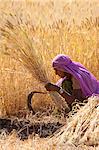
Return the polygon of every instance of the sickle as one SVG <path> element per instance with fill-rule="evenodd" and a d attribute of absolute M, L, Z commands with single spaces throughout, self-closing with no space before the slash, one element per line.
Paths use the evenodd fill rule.
<path fill-rule="evenodd" d="M 35 112 L 32 107 L 32 98 L 34 94 L 39 93 L 43 94 L 47 94 L 47 92 L 34 91 L 32 91 L 32 92 L 28 94 L 27 103 L 27 104 L 29 111 L 32 111 L 32 114 L 35 115 Z"/>

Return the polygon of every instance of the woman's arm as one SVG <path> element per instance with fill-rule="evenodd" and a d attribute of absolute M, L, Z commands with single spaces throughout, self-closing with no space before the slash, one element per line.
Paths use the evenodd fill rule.
<path fill-rule="evenodd" d="M 68 105 L 71 105 L 74 100 L 75 100 L 75 96 L 73 94 L 69 94 L 68 92 L 63 89 L 59 87 L 60 88 L 56 91 L 64 98 L 65 98 L 66 101 Z"/>
<path fill-rule="evenodd" d="M 58 91 L 57 91 L 61 96 L 65 98 L 66 102 L 70 105 L 72 104 L 75 99 L 77 99 L 81 101 L 81 102 L 85 99 L 86 99 L 84 95 L 83 94 L 81 89 L 75 89 L 73 90 L 71 95 L 63 89 Z M 61 91 L 63 92 L 60 92 Z"/>
<path fill-rule="evenodd" d="M 64 99 L 65 97 L 65 99 L 69 106 L 70 105 L 71 105 L 75 99 L 81 99 L 81 100 L 85 99 L 84 95 L 82 93 L 81 89 L 76 89 L 72 91 L 72 94 L 69 94 L 68 92 L 61 88 L 56 85 L 49 83 L 48 82 L 45 86 L 45 87 L 47 90 L 48 91 L 57 91 Z"/>

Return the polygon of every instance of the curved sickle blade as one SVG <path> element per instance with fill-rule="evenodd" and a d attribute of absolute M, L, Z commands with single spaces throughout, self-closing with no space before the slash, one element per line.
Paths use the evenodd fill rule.
<path fill-rule="evenodd" d="M 47 93 L 45 92 L 33 91 L 30 93 L 29 94 L 27 100 L 27 104 L 29 111 L 32 111 L 32 114 L 35 115 L 35 112 L 32 107 L 32 99 L 33 95 L 38 93 L 45 94 Z"/>

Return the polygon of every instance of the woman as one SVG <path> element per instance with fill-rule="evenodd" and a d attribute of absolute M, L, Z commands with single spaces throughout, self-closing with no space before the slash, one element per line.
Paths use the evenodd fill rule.
<path fill-rule="evenodd" d="M 59 54 L 53 59 L 52 64 L 53 67 L 55 71 L 56 75 L 60 76 L 61 79 L 54 85 L 55 84 L 47 83 L 45 86 L 46 90 L 49 91 L 56 91 L 63 97 L 64 97 L 68 105 L 71 107 L 72 102 L 76 99 L 82 101 L 87 98 L 93 95 L 94 94 L 99 94 L 99 82 L 84 66 L 77 62 L 72 61 L 69 57 L 63 54 Z"/>

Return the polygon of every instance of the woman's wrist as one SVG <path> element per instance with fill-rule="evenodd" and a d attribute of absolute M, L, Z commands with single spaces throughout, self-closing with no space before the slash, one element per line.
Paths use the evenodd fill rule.
<path fill-rule="evenodd" d="M 56 90 L 59 94 L 63 94 L 64 93 L 64 89 L 61 87 L 57 87 L 57 90 Z"/>
<path fill-rule="evenodd" d="M 63 93 L 69 96 L 71 96 L 71 94 L 66 91 L 61 87 L 58 87 L 58 91 L 56 91 L 60 94 L 64 94 Z"/>
<path fill-rule="evenodd" d="M 59 94 L 63 94 L 64 92 L 64 90 L 62 88 L 61 86 L 58 92 Z"/>

